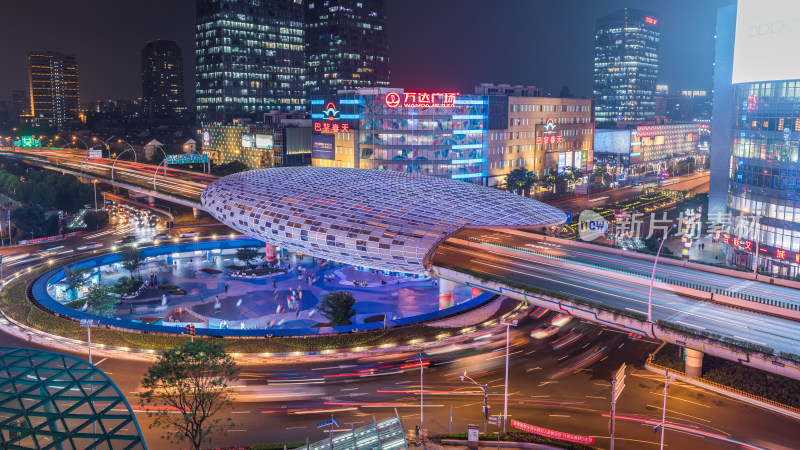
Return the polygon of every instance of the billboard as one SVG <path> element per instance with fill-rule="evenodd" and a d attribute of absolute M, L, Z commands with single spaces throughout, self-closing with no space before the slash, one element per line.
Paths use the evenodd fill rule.
<path fill-rule="evenodd" d="M 274 144 L 273 135 L 269 135 L 255 134 L 255 147 L 261 149 L 273 149 Z"/>
<path fill-rule="evenodd" d="M 800 3 L 796 0 L 739 0 L 737 12 L 732 83 L 739 83 L 778 80 L 800 79 L 800 46 L 796 45 L 800 37 Z"/>
<path fill-rule="evenodd" d="M 312 158 L 326 159 L 333 160 L 334 158 L 334 137 L 330 136 L 314 135 L 312 138 Z"/>
<path fill-rule="evenodd" d="M 93 149 L 89 150 L 89 158 L 94 159 L 98 158 L 102 158 L 102 150 L 100 149 Z"/>
<path fill-rule="evenodd" d="M 255 146 L 255 140 L 253 135 L 249 134 L 242 134 L 241 139 L 241 147 L 244 148 L 254 148 Z"/>

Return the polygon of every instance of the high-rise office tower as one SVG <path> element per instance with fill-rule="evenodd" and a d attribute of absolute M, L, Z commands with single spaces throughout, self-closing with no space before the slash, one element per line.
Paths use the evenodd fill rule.
<path fill-rule="evenodd" d="M 183 60 L 181 50 L 174 41 L 166 40 L 158 40 L 146 44 L 142 51 L 142 97 L 144 114 L 150 116 L 169 116 L 185 113 L 184 91 Z"/>
<path fill-rule="evenodd" d="M 307 0 L 305 16 L 306 42 L 306 53 L 308 73 L 307 83 L 309 96 L 326 98 L 335 95 L 337 90 L 365 87 L 384 87 L 389 85 L 389 57 L 383 0 Z"/>
<path fill-rule="evenodd" d="M 50 126 L 60 126 L 68 122 L 79 118 L 79 92 L 78 67 L 75 56 L 52 52 L 34 52 L 29 55 L 29 83 L 31 108 L 30 113 L 35 124 Z"/>
<path fill-rule="evenodd" d="M 596 27 L 594 67 L 594 95 L 596 102 L 596 118 L 597 122 L 622 121 L 641 121 L 655 116 L 655 101 L 659 59 L 660 15 L 630 8 L 624 8 L 597 20 Z"/>
<path fill-rule="evenodd" d="M 304 41 L 304 11 L 303 0 L 196 0 L 196 97 L 198 122 L 224 122 L 236 118 L 261 118 L 264 112 L 275 110 L 287 112 L 304 110 L 306 105 Z"/>

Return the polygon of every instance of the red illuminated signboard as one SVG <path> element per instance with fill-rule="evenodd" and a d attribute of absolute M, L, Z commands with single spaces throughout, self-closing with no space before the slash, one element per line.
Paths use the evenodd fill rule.
<path fill-rule="evenodd" d="M 395 92 L 389 92 L 385 97 L 385 104 L 390 108 L 396 108 L 401 105 L 408 108 L 433 107 L 454 107 L 454 103 L 459 93 L 448 93 L 436 92 L 432 93 L 420 92 L 406 92 L 402 94 Z"/>
<path fill-rule="evenodd" d="M 561 143 L 563 140 L 561 135 L 557 133 L 556 129 L 557 127 L 555 120 L 552 118 L 548 118 L 544 126 L 544 136 L 536 136 L 536 143 L 540 145 L 543 144 L 550 144 Z"/>
<path fill-rule="evenodd" d="M 332 124 L 327 122 L 323 123 L 319 122 L 314 122 L 314 131 L 323 133 L 327 133 L 350 132 L 349 124 L 345 123 L 340 124 L 336 123 Z"/>
<path fill-rule="evenodd" d="M 650 17 L 646 17 L 645 20 L 646 23 L 653 25 L 657 25 L 658 21 L 657 19 Z"/>

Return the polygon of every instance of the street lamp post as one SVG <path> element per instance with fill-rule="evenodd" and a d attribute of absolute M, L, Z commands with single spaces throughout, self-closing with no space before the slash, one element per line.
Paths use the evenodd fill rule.
<path fill-rule="evenodd" d="M 98 210 L 97 203 L 97 192 L 96 185 L 98 181 L 96 178 L 94 181 L 93 179 L 94 191 L 94 210 L 95 212 Z"/>
<path fill-rule="evenodd" d="M 167 173 L 166 171 L 167 161 L 165 158 L 157 167 L 154 173 L 153 184 L 154 191 L 157 192 L 156 183 L 156 179 L 158 171 L 162 164 L 164 165 L 164 175 L 168 174 Z"/>
<path fill-rule="evenodd" d="M 484 396 L 484 405 L 483 409 L 484 423 L 484 435 L 488 437 L 487 421 L 487 417 L 489 416 L 488 393 L 488 384 L 484 385 L 476 382 L 470 377 L 469 377 L 465 370 L 464 374 L 460 378 L 462 382 L 474 385 L 482 389 Z"/>
<path fill-rule="evenodd" d="M 509 363 L 510 341 L 510 327 L 516 327 L 519 321 L 515 320 L 511 320 L 501 319 L 499 324 L 505 325 L 507 329 L 506 336 L 506 351 L 505 384 L 504 399 L 503 422 L 503 431 L 505 435 L 507 433 L 508 401 L 509 379 Z"/>
<path fill-rule="evenodd" d="M 423 386 L 423 363 L 422 354 L 418 352 L 417 356 L 420 362 L 420 414 L 421 418 L 420 419 L 420 433 L 424 426 L 423 393 L 424 393 Z"/>
<path fill-rule="evenodd" d="M 660 449 L 663 450 L 664 446 L 665 421 L 666 411 L 667 389 L 669 384 L 676 379 L 674 375 L 670 377 L 668 367 L 665 371 L 665 383 L 663 391 L 663 396 L 662 421 L 660 426 L 661 432 Z"/>
<path fill-rule="evenodd" d="M 111 171 L 111 180 L 114 181 L 114 168 L 117 161 L 122 155 L 128 151 L 133 151 L 135 161 L 138 162 L 138 159 L 137 159 L 135 150 L 131 147 L 128 149 L 126 149 L 121 152 L 120 153 L 114 160 L 112 164 Z"/>
<path fill-rule="evenodd" d="M 666 241 L 669 234 L 676 226 L 674 223 L 670 228 L 665 231 L 660 244 L 655 258 L 650 282 L 648 298 L 648 322 L 652 324 L 653 323 L 652 314 L 652 296 L 655 274 L 659 256 L 663 246 Z"/>

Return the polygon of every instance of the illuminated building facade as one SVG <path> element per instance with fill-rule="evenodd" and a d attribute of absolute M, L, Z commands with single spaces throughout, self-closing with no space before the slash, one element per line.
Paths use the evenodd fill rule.
<path fill-rule="evenodd" d="M 385 24 L 383 0 L 307 0 L 305 4 L 306 56 L 308 74 L 307 83 L 309 97 L 334 97 L 338 90 L 365 87 L 385 87 L 389 85 L 389 55 Z"/>
<path fill-rule="evenodd" d="M 70 55 L 52 52 L 34 52 L 29 55 L 29 69 L 30 113 L 34 124 L 45 126 L 60 126 L 79 119 L 80 109 L 78 66 L 74 55 Z"/>
<path fill-rule="evenodd" d="M 170 116 L 185 113 L 183 61 L 181 50 L 174 41 L 164 40 L 158 40 L 146 44 L 142 51 L 142 98 L 144 114 L 150 116 Z"/>
<path fill-rule="evenodd" d="M 216 123 L 206 125 L 201 132 L 201 142 L 203 150 L 215 164 L 225 164 L 235 161 L 243 163 L 251 170 L 263 168 L 310 165 L 311 148 L 312 138 L 309 120 L 287 119 L 273 124 L 236 124 L 228 125 Z"/>
<path fill-rule="evenodd" d="M 304 111 L 306 102 L 305 81 L 306 69 L 304 51 L 304 9 L 302 0 L 261 0 L 257 2 L 247 2 L 240 0 L 196 0 L 196 91 L 197 117 L 200 122 L 228 122 L 236 118 L 259 118 L 266 112 L 274 110 L 285 112 Z"/>
<path fill-rule="evenodd" d="M 722 235 L 723 243 L 728 245 L 728 260 L 737 266 L 752 268 L 755 245 L 760 248 L 759 270 L 792 277 L 800 273 L 800 80 L 740 84 L 735 86 L 734 119 L 727 206 L 734 217 L 744 217 L 735 221 L 729 235 Z M 758 225 L 748 217 L 759 217 Z"/>
<path fill-rule="evenodd" d="M 412 92 L 394 88 L 362 88 L 354 90 L 340 91 L 336 97 L 311 99 L 311 110 L 315 135 L 312 153 L 312 164 L 316 166 L 334 166 L 381 170 L 441 177 L 485 183 L 487 174 L 488 118 L 488 97 L 478 95 L 467 95 L 451 92 Z"/>
<path fill-rule="evenodd" d="M 489 122 L 487 164 L 489 186 L 504 185 L 506 176 L 512 171 L 520 168 L 533 172 L 537 179 L 563 172 L 566 168 L 580 169 L 586 173 L 591 172 L 593 162 L 594 114 L 591 100 L 581 99 L 526 96 L 521 89 L 515 89 L 515 95 L 490 94 L 488 98 L 489 110 Z M 492 92 L 483 85 L 476 87 L 476 92 Z M 533 88 L 526 92 L 537 92 Z"/>
<path fill-rule="evenodd" d="M 596 26 L 594 68 L 594 95 L 596 103 L 595 115 L 598 122 L 641 121 L 655 116 L 655 99 L 658 73 L 660 30 L 660 15 L 631 8 L 624 8 L 597 20 Z"/>

